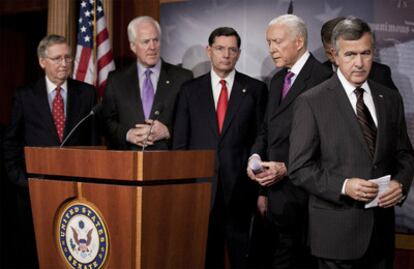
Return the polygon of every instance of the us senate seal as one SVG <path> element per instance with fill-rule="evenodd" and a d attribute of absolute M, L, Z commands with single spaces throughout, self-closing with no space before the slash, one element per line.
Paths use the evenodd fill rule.
<path fill-rule="evenodd" d="M 103 216 L 93 204 L 85 200 L 77 199 L 63 205 L 56 218 L 57 242 L 61 253 L 65 261 L 71 268 L 82 269 L 102 268 L 106 261 L 109 251 L 109 236 Z"/>

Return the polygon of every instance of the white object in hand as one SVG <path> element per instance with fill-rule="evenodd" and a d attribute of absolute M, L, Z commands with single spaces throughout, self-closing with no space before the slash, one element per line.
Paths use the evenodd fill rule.
<path fill-rule="evenodd" d="M 256 174 L 263 172 L 264 170 L 261 164 L 261 161 L 260 160 L 256 158 L 252 158 L 249 163 L 249 166 L 253 173 Z"/>

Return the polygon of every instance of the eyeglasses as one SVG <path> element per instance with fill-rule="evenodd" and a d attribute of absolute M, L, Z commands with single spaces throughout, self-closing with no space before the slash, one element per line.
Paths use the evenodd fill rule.
<path fill-rule="evenodd" d="M 222 46 L 212 46 L 212 48 L 215 52 L 219 54 L 223 54 L 227 51 L 230 55 L 236 55 L 239 51 L 239 49 L 235 47 L 231 47 L 227 48 Z"/>
<path fill-rule="evenodd" d="M 46 57 L 46 58 L 50 60 L 55 64 L 58 65 L 58 64 L 62 64 L 63 61 L 68 64 L 68 63 L 72 63 L 73 59 L 71 56 L 60 56 L 56 57 L 52 57 L 54 58 Z"/>

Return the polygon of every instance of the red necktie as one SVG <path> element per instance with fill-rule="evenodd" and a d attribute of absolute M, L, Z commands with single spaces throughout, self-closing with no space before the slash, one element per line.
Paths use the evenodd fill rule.
<path fill-rule="evenodd" d="M 54 122 L 60 142 L 62 143 L 65 124 L 64 108 L 64 104 L 63 99 L 61 95 L 61 89 L 62 88 L 58 87 L 56 89 L 56 93 L 52 103 L 52 114 Z"/>
<path fill-rule="evenodd" d="M 220 80 L 220 84 L 222 84 L 222 86 L 218 101 L 217 108 L 217 116 L 219 131 L 219 133 L 221 133 L 224 121 L 227 108 L 228 100 L 228 93 L 225 80 Z"/>

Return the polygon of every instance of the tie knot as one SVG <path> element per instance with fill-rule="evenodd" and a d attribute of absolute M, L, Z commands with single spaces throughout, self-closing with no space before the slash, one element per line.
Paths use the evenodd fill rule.
<path fill-rule="evenodd" d="M 288 71 L 285 77 L 285 80 L 289 80 L 290 82 L 291 78 L 295 75 L 293 72 L 289 71 Z"/>
<path fill-rule="evenodd" d="M 357 87 L 354 91 L 355 95 L 356 93 L 357 98 L 359 98 L 363 96 L 364 90 L 363 88 Z"/>
<path fill-rule="evenodd" d="M 146 77 L 150 77 L 150 76 L 152 73 L 151 69 L 146 69 L 145 71 L 145 75 Z"/>
<path fill-rule="evenodd" d="M 220 80 L 220 84 L 223 86 L 226 86 L 226 80 Z"/>

